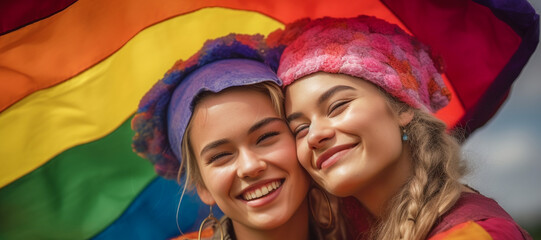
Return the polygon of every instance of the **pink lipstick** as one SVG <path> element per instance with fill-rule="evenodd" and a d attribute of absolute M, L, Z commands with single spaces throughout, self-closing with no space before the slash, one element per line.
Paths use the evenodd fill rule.
<path fill-rule="evenodd" d="M 354 144 L 346 144 L 333 147 L 325 151 L 322 155 L 317 158 L 316 165 L 317 169 L 325 169 L 331 166 L 339 160 L 345 155 L 354 147 L 358 144 L 356 143 Z"/>

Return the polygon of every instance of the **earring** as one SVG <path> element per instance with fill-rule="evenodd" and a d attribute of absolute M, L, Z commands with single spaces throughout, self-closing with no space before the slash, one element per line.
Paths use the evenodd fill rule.
<path fill-rule="evenodd" d="M 204 219 L 200 226 L 198 233 L 198 240 L 201 240 L 202 232 L 203 229 L 206 222 L 212 221 L 215 223 L 213 224 L 217 224 L 220 232 L 220 239 L 223 240 L 224 238 L 222 227 L 218 219 L 213 216 L 212 208 L 212 204 L 208 207 L 210 208 L 210 212 L 208 216 Z"/>
<path fill-rule="evenodd" d="M 409 139 L 405 129 L 404 127 L 402 130 L 403 134 L 402 135 L 402 141 L 408 141 L 408 139 Z"/>
<path fill-rule="evenodd" d="M 330 229 L 333 225 L 333 215 L 331 203 L 328 196 L 327 195 L 324 191 L 316 187 L 313 187 L 310 191 L 310 193 L 308 197 L 308 204 L 313 218 L 319 226 L 323 229 Z M 325 199 L 326 204 L 327 206 L 328 218 L 327 223 L 322 223 L 320 220 L 322 219 L 320 215 L 316 213 L 316 209 L 323 209 L 321 208 L 320 208 L 318 203 L 320 202 L 322 198 Z M 321 195 L 318 197 L 316 192 L 317 192 Z M 315 201 L 316 203 L 312 202 Z M 314 200 L 311 199 L 314 198 Z"/>

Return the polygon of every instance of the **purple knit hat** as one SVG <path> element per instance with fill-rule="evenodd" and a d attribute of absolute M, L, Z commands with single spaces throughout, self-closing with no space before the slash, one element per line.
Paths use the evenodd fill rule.
<path fill-rule="evenodd" d="M 448 104 L 451 96 L 449 89 L 445 86 L 440 74 L 431 57 L 427 47 L 405 32 L 398 26 L 377 18 L 368 16 L 360 16 L 353 18 L 331 18 L 327 17 L 314 20 L 303 19 L 286 26 L 284 31 L 279 30 L 271 34 L 267 40 L 269 45 L 287 45 L 282 55 L 277 75 L 282 79 L 285 87 L 300 78 L 316 72 L 341 73 L 367 80 L 380 87 L 393 96 L 415 108 L 425 109 L 434 112 L 440 109 Z"/>
<path fill-rule="evenodd" d="M 157 82 L 144 96 L 132 121 L 132 129 L 136 132 L 133 141 L 133 149 L 140 156 L 148 159 L 154 164 L 156 172 L 160 175 L 167 178 L 174 178 L 178 174 L 182 155 L 180 151 L 183 136 L 193 111 L 193 100 L 201 93 L 206 91 L 219 92 L 229 87 L 249 85 L 267 81 L 282 85 L 275 72 L 279 54 L 265 46 L 262 35 L 249 35 L 231 34 L 224 37 L 207 41 L 199 51 L 186 61 L 179 60 L 165 75 L 163 79 Z"/>

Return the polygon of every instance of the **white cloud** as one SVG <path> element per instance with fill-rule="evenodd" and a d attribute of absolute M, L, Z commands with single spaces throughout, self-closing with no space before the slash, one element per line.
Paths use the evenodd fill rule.
<path fill-rule="evenodd" d="M 522 127 L 514 127 L 499 131 L 493 131 L 483 135 L 476 135 L 471 137 L 464 147 L 467 151 L 479 154 L 483 158 L 488 159 L 493 166 L 504 170 L 508 170 L 517 166 L 523 165 L 530 161 L 538 161 L 537 156 L 539 156 L 539 136 L 535 136 L 535 129 L 530 129 L 526 126 Z"/>
<path fill-rule="evenodd" d="M 524 122 L 502 121 L 491 124 L 470 137 L 463 147 L 464 153 L 472 171 L 465 179 L 466 183 L 470 184 L 487 196 L 495 199 L 520 223 L 525 226 L 533 226 L 541 221 L 541 178 L 541 130 L 538 124 L 528 124 Z"/>

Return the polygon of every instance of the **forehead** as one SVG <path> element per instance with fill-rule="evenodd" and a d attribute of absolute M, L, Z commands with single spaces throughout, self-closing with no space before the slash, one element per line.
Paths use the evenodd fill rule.
<path fill-rule="evenodd" d="M 358 78 L 347 75 L 341 74 L 335 74 L 322 72 L 318 72 L 301 78 L 297 80 L 287 87 L 285 92 L 286 104 L 291 104 L 291 102 L 297 103 L 307 101 L 311 101 L 318 98 L 322 94 L 329 89 L 338 85 L 350 86 L 356 89 L 361 89 L 364 81 L 365 83 L 366 81 Z"/>
<path fill-rule="evenodd" d="M 375 96 L 379 98 L 383 98 L 383 95 L 376 85 L 366 80 L 343 74 L 337 74 L 322 72 L 318 72 L 299 79 L 294 82 L 286 88 L 285 97 L 285 105 L 286 115 L 292 112 L 302 111 L 310 106 L 322 106 L 321 104 L 325 102 L 321 99 L 327 100 L 331 99 L 330 97 L 340 92 L 353 93 L 357 95 L 368 96 Z M 342 91 L 348 89 L 351 91 Z M 340 89 L 340 91 L 336 91 L 336 89 Z"/>
<path fill-rule="evenodd" d="M 250 88 L 236 87 L 217 93 L 212 93 L 205 96 L 195 105 L 192 118 L 196 118 L 200 115 L 211 114 L 215 114 L 225 110 L 233 110 L 237 111 L 242 109 L 244 110 L 248 110 L 245 115 L 252 114 L 254 109 L 258 109 L 263 110 L 257 112 L 262 112 L 270 110 L 274 111 L 274 109 L 269 94 Z M 252 103 L 256 102 L 260 104 L 259 106 Z"/>
<path fill-rule="evenodd" d="M 239 88 L 207 96 L 198 103 L 195 107 L 192 119 L 190 136 L 195 148 L 196 142 L 200 141 L 204 142 L 211 141 L 214 139 L 231 138 L 246 134 L 249 128 L 255 123 L 265 118 L 272 117 L 279 117 L 272 104 L 268 94 L 253 90 Z"/>
<path fill-rule="evenodd" d="M 360 83 L 366 81 L 361 79 L 347 75 L 343 74 L 337 74 L 322 72 L 318 72 L 313 74 L 308 75 L 297 80 L 290 85 L 286 89 L 286 95 L 291 97 L 293 93 L 300 91 L 307 91 L 316 93 L 319 92 L 323 92 L 327 89 L 337 85 L 357 86 Z M 295 97 L 295 95 L 292 96 Z"/>

